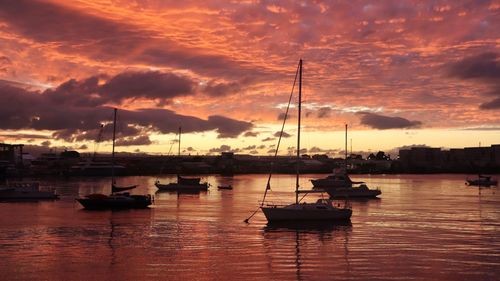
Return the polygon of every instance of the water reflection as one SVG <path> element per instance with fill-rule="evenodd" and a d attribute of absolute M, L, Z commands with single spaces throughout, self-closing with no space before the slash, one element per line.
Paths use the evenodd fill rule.
<path fill-rule="evenodd" d="M 270 268 L 274 268 L 289 264 L 291 259 L 293 259 L 296 280 L 306 280 L 315 275 L 320 276 L 319 272 L 323 271 L 327 268 L 331 268 L 330 259 L 331 255 L 335 254 L 336 258 L 333 262 L 339 265 L 339 257 L 343 260 L 345 265 L 344 270 L 348 273 L 350 272 L 349 251 L 349 237 L 352 230 L 352 222 L 334 223 L 319 222 L 277 222 L 269 223 L 263 228 L 264 244 L 266 248 Z M 335 253 L 329 252 L 335 248 Z M 279 261 L 283 258 L 283 262 Z"/>
<path fill-rule="evenodd" d="M 369 186 L 378 186 L 383 192 L 381 200 L 353 201 L 351 224 L 345 225 L 266 224 L 266 220 L 260 211 L 247 225 L 241 222 L 257 208 L 267 179 L 266 175 L 241 175 L 230 178 L 209 175 L 208 180 L 213 184 L 232 184 L 235 189 L 220 191 L 213 187 L 209 192 L 195 194 L 157 193 L 155 203 L 149 210 L 134 210 L 87 212 L 75 202 L 74 197 L 92 192 L 104 192 L 109 186 L 109 179 L 80 179 L 46 181 L 46 186 L 54 186 L 66 195 L 59 201 L 34 203 L 0 203 L 0 261 L 0 279 L 39 280 L 63 280 L 70 276 L 76 280 L 161 280 L 165 279 L 248 280 L 278 279 L 283 280 L 389 280 L 496 280 L 500 274 L 500 196 L 495 188 L 478 190 L 463 185 L 463 175 L 404 176 L 369 176 L 356 175 L 356 180 L 366 181 Z M 155 194 L 154 177 L 132 177 L 120 179 L 123 184 L 139 184 L 136 194 Z M 293 176 L 278 175 L 271 191 L 293 199 Z"/>

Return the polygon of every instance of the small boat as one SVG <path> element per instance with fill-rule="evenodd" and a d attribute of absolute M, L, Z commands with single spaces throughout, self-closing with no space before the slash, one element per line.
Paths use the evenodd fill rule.
<path fill-rule="evenodd" d="M 70 167 L 69 172 L 69 176 L 109 176 L 114 169 L 114 175 L 124 175 L 126 168 L 121 165 L 113 164 L 110 162 L 100 162 L 89 159 L 90 160 L 82 161 Z"/>
<path fill-rule="evenodd" d="M 108 195 L 100 194 L 90 194 L 84 198 L 80 198 L 76 199 L 85 209 L 93 210 L 114 209 L 139 209 L 146 208 L 152 204 L 152 199 L 151 195 L 132 195 L 126 192 L 124 193 L 120 193 Z"/>
<path fill-rule="evenodd" d="M 313 183 L 313 188 L 320 188 L 329 187 L 327 188 L 336 187 L 349 187 L 353 185 L 354 184 L 361 184 L 364 182 L 356 182 L 352 181 L 346 172 L 336 169 L 334 173 L 324 178 L 320 179 L 315 179 L 311 180 L 312 185 Z"/>
<path fill-rule="evenodd" d="M 379 189 L 370 189 L 364 182 L 360 181 L 352 181 L 349 176 L 347 172 L 348 163 L 347 150 L 347 129 L 348 127 L 346 123 L 345 128 L 345 165 L 344 169 L 339 169 L 335 170 L 333 174 L 323 179 L 311 180 L 312 183 L 315 189 L 322 189 L 329 194 L 330 198 L 345 198 L 356 199 L 358 198 L 363 199 L 378 198 L 376 197 L 382 193 Z"/>
<path fill-rule="evenodd" d="M 194 192 L 207 191 L 210 185 L 206 182 L 201 183 L 201 178 L 189 178 L 177 176 L 177 182 L 170 183 L 166 184 L 162 184 L 158 181 L 155 182 L 155 186 L 161 191 L 166 191 L 187 192 Z"/>
<path fill-rule="evenodd" d="M 496 186 L 498 183 L 498 181 L 491 178 L 493 177 L 490 176 L 478 175 L 478 178 L 476 179 L 466 179 L 466 185 L 475 186 L 484 186 L 482 187 Z"/>
<path fill-rule="evenodd" d="M 219 184 L 218 189 L 228 190 L 232 190 L 234 188 L 230 185 L 220 185 Z"/>
<path fill-rule="evenodd" d="M 299 193 L 320 193 L 324 190 L 299 190 L 300 166 L 301 161 L 300 154 L 301 109 L 302 95 L 302 60 L 300 60 L 297 71 L 299 84 L 298 91 L 298 122 L 296 166 L 295 202 L 290 204 L 273 204 L 265 203 L 266 194 L 270 188 L 270 181 L 272 173 L 270 173 L 262 202 L 260 208 L 267 219 L 268 223 L 293 221 L 296 222 L 309 223 L 315 221 L 331 222 L 334 221 L 349 221 L 353 212 L 347 202 L 342 206 L 336 204 L 330 199 L 319 199 L 315 202 L 311 203 L 302 202 L 303 196 L 299 201 Z M 277 156 L 281 135 L 276 148 L 275 157 Z M 248 222 L 252 215 L 244 221 Z M 286 114 L 288 113 L 288 106 Z M 286 115 L 284 121 L 286 121 Z"/>
<path fill-rule="evenodd" d="M 287 205 L 266 205 L 261 208 L 268 222 L 299 221 L 303 221 L 307 222 L 312 221 L 349 221 L 353 211 L 345 205 L 342 209 L 339 205 L 335 206 L 333 201 L 329 199 L 319 199 L 313 203 L 295 203 Z"/>
<path fill-rule="evenodd" d="M 115 186 L 115 164 L 114 160 L 115 152 L 115 142 L 116 122 L 117 108 L 114 109 L 113 127 L 112 150 L 111 177 L 111 195 L 99 194 L 91 194 L 84 197 L 76 199 L 85 209 L 93 210 L 110 209 L 131 209 L 146 208 L 151 205 L 153 200 L 152 196 L 148 194 L 144 195 L 132 195 L 129 193 L 124 191 L 133 189 L 137 187 L 136 185 L 124 187 Z M 122 192 L 124 193 L 117 193 Z"/>
<path fill-rule="evenodd" d="M 369 189 L 366 184 L 362 184 L 358 186 L 345 187 L 325 188 L 323 189 L 329 194 L 330 198 L 348 198 L 352 199 L 359 198 L 367 198 L 365 199 L 374 198 L 378 198 L 376 197 L 382 193 L 379 189 Z"/>
<path fill-rule="evenodd" d="M 6 186 L 0 187 L 0 201 L 5 201 L 28 200 L 52 200 L 60 198 L 54 191 L 46 191 L 40 190 L 40 186 L 38 182 L 10 182 Z"/>

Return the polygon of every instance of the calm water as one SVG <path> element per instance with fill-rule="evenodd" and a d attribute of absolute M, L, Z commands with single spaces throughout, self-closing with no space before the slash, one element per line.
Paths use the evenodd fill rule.
<path fill-rule="evenodd" d="M 464 175 L 398 176 L 355 176 L 354 180 L 365 180 L 370 187 L 379 187 L 383 193 L 381 199 L 362 202 L 352 202 L 353 214 L 351 225 L 320 227 L 268 227 L 260 211 L 248 225 L 242 221 L 257 208 L 266 180 L 266 175 L 241 175 L 232 178 L 213 176 L 205 177 L 213 186 L 209 192 L 195 195 L 178 195 L 174 193 L 156 193 L 154 207 L 144 210 L 116 211 L 84 211 L 73 198 L 95 192 L 109 192 L 109 179 L 84 179 L 65 181 L 43 181 L 42 185 L 55 187 L 63 199 L 52 202 L 26 203 L 0 203 L 0 280 L 181 280 L 262 280 L 266 279 L 283 280 L 500 280 L 500 193 L 497 188 L 481 189 L 464 186 Z M 293 201 L 294 176 L 274 176 L 270 200 Z M 154 177 L 128 177 L 119 179 L 119 184 L 140 184 L 135 193 L 155 193 Z M 233 184 L 234 190 L 217 191 L 217 184 Z M 303 186 L 310 186 L 308 180 L 317 176 L 307 175 L 302 178 Z M 164 182 L 174 178 L 162 177 Z M 309 201 L 314 200 L 317 196 L 310 196 Z"/>

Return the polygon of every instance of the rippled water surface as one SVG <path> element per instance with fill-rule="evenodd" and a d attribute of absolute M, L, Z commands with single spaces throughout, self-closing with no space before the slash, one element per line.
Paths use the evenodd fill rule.
<path fill-rule="evenodd" d="M 261 211 L 248 224 L 242 223 L 257 207 L 267 179 L 267 175 L 242 175 L 233 177 L 205 176 L 212 185 L 210 192 L 197 194 L 155 193 L 154 177 L 125 177 L 118 180 L 120 184 L 140 184 L 134 192 L 155 194 L 155 203 L 150 209 L 122 211 L 85 211 L 73 198 L 96 192 L 110 192 L 109 179 L 78 179 L 41 181 L 42 186 L 55 187 L 62 196 L 61 200 L 48 202 L 0 203 L 0 280 L 250 280 L 500 280 L 500 194 L 498 188 L 481 189 L 464 186 L 464 175 L 428 175 L 352 176 L 356 180 L 365 180 L 370 187 L 378 187 L 383 191 L 381 199 L 368 201 L 352 201 L 353 215 L 350 225 L 268 226 Z M 270 201 L 293 201 L 294 176 L 280 175 L 273 178 Z M 302 177 L 302 186 L 310 186 L 309 180 L 322 175 L 307 175 Z M 216 185 L 233 184 L 234 190 L 217 190 Z M 175 177 L 162 177 L 162 181 L 167 182 Z M 315 200 L 320 195 L 310 196 L 309 201 Z"/>

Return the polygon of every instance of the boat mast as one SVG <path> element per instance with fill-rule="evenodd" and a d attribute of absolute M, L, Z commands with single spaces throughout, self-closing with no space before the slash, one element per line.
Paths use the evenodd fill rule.
<path fill-rule="evenodd" d="M 298 107 L 298 123 L 297 144 L 297 156 L 296 154 L 297 159 L 296 170 L 296 178 L 295 203 L 298 204 L 299 179 L 300 165 L 300 143 L 301 121 L 301 111 L 302 89 L 302 59 L 300 59 L 299 62 L 299 86 Z"/>
<path fill-rule="evenodd" d="M 345 127 L 345 173 L 347 174 L 348 161 L 347 156 L 348 158 L 347 143 L 347 135 L 348 125 L 346 122 Z"/>
<path fill-rule="evenodd" d="M 178 156 L 180 156 L 181 150 L 181 127 L 179 127 L 178 136 Z"/>
<path fill-rule="evenodd" d="M 113 126 L 113 130 L 112 149 L 112 167 L 111 171 L 112 185 L 114 185 L 114 175 L 115 157 L 115 142 L 116 128 L 116 124 L 117 108 L 114 108 Z"/>

